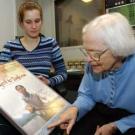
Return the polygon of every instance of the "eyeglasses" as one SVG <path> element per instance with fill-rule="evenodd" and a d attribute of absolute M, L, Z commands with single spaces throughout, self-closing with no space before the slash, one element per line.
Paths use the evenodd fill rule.
<path fill-rule="evenodd" d="M 80 49 L 83 54 L 87 57 L 91 57 L 92 59 L 96 61 L 100 61 L 100 57 L 109 49 L 106 49 L 102 51 L 85 51 L 87 50 L 80 48 L 82 49 Z"/>

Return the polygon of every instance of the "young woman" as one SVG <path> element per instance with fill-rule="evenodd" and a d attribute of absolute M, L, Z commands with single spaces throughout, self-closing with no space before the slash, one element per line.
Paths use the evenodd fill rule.
<path fill-rule="evenodd" d="M 12 60 L 16 60 L 22 64 L 30 71 L 38 77 L 46 84 L 52 87 L 57 85 L 61 83 L 67 79 L 67 73 L 62 56 L 60 49 L 56 40 L 50 37 L 46 37 L 40 33 L 43 21 L 43 15 L 41 7 L 37 2 L 30 1 L 26 1 L 20 5 L 18 13 L 18 20 L 19 24 L 24 32 L 24 36 L 20 37 L 15 40 L 9 41 L 5 44 L 0 56 L 0 63 L 4 63 Z M 20 135 L 20 133 L 12 127 L 10 123 L 3 118 L 4 117 L 0 115 L 0 135 L 7 135 L 11 134 L 16 135 Z M 54 76 L 50 76 L 50 73 L 52 67 L 54 70 Z"/>
<path fill-rule="evenodd" d="M 60 49 L 56 40 L 50 37 L 46 37 L 40 33 L 43 21 L 43 15 L 41 6 L 36 2 L 31 1 L 27 1 L 23 3 L 20 6 L 18 13 L 18 20 L 19 24 L 24 32 L 24 36 L 12 41 L 8 41 L 5 45 L 1 54 L 0 58 L 0 62 L 7 62 L 11 60 L 16 60 L 23 64 L 24 66 L 34 74 L 38 76 L 42 81 L 51 86 L 55 86 L 66 80 L 67 76 L 67 74 L 66 70 L 62 56 Z M 51 77 L 49 76 L 52 68 L 54 68 L 55 74 L 55 76 Z"/>

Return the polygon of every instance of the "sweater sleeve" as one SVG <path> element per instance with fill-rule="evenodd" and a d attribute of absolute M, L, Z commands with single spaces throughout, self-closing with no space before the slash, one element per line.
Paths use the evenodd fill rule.
<path fill-rule="evenodd" d="M 12 59 L 11 56 L 12 58 L 10 46 L 10 41 L 8 41 L 4 46 L 0 54 L 0 63 L 5 63 L 11 60 Z"/>
<path fill-rule="evenodd" d="M 61 83 L 67 79 L 67 72 L 64 62 L 60 48 L 58 45 L 57 41 L 53 39 L 54 40 L 52 46 L 52 65 L 55 71 L 54 73 L 55 75 L 49 79 L 50 83 L 50 86 L 54 86 Z"/>

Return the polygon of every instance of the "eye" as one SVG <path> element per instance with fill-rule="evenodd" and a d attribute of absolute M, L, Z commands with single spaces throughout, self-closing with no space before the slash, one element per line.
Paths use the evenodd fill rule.
<path fill-rule="evenodd" d="M 28 20 L 29 21 L 25 21 L 26 24 L 30 24 L 32 22 Z"/>
<path fill-rule="evenodd" d="M 97 58 L 99 58 L 101 53 L 93 53 L 93 56 Z"/>
<path fill-rule="evenodd" d="M 35 23 L 39 23 L 41 20 L 42 19 L 39 19 L 35 20 Z"/>

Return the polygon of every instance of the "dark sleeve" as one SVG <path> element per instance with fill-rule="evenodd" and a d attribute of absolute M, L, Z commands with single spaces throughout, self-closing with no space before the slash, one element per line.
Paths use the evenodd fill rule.
<path fill-rule="evenodd" d="M 49 79 L 51 87 L 52 86 L 54 86 L 61 83 L 67 79 L 67 72 L 64 62 L 60 48 L 56 40 L 53 40 L 52 47 L 52 64 L 55 71 L 55 75 Z"/>
<path fill-rule="evenodd" d="M 11 59 L 12 54 L 11 56 L 10 42 L 7 42 L 4 46 L 1 52 L 0 53 L 0 63 L 5 63 L 11 60 L 12 58 Z"/>

